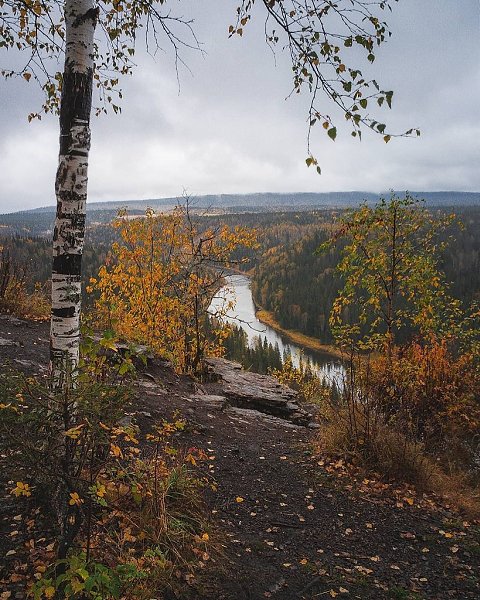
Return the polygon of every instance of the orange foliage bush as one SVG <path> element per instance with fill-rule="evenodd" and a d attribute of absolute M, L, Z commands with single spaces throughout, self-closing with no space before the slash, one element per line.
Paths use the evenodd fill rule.
<path fill-rule="evenodd" d="M 455 464 L 474 471 L 480 470 L 479 458 L 480 406 L 480 373 L 473 354 L 465 353 L 457 356 L 450 350 L 448 341 L 431 338 L 427 344 L 413 343 L 405 347 L 397 349 L 391 362 L 385 355 L 374 360 L 371 369 L 369 387 L 387 419 L 401 425 L 417 440 L 425 444 L 426 450 L 442 457 L 445 466 Z"/>
<path fill-rule="evenodd" d="M 204 355 L 217 355 L 222 352 L 223 327 L 211 331 L 206 322 L 208 308 L 222 281 L 222 267 L 233 265 L 232 254 L 240 244 L 252 248 L 255 243 L 255 233 L 240 227 L 233 229 L 225 226 L 201 231 L 192 219 L 187 207 L 177 207 L 172 213 L 158 215 L 149 209 L 143 217 L 131 219 L 124 212 L 113 224 L 120 234 L 121 241 L 113 244 L 111 256 L 86 291 L 97 291 L 96 310 L 96 324 L 113 329 L 117 335 L 137 343 L 145 343 L 155 351 L 170 359 L 179 371 L 195 371 Z M 229 309 L 226 304 L 220 311 Z"/>

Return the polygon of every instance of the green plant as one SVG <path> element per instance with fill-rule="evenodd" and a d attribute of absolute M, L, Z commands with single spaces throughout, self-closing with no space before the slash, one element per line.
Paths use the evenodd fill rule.
<path fill-rule="evenodd" d="M 56 597 L 57 591 L 62 589 L 62 594 L 65 599 L 86 598 L 93 600 L 117 599 L 122 596 L 122 590 L 136 580 L 140 580 L 145 577 L 145 573 L 138 570 L 134 564 L 122 564 L 112 568 L 98 562 L 88 561 L 85 552 L 76 553 L 71 553 L 64 561 L 59 561 L 50 569 L 48 574 L 42 578 L 31 587 L 30 594 L 35 600 L 47 599 Z M 64 567 L 61 575 L 55 577 L 55 572 L 60 565 Z"/>
<path fill-rule="evenodd" d="M 341 240 L 346 240 L 337 270 L 344 283 L 333 305 L 330 318 L 330 324 L 337 343 L 348 348 L 354 342 L 358 348 L 383 350 L 390 356 L 395 345 L 400 342 L 402 330 L 407 325 L 424 335 L 444 329 L 443 314 L 451 301 L 446 294 L 447 287 L 438 266 L 440 253 L 448 242 L 439 241 L 439 234 L 453 223 L 454 215 L 443 216 L 433 215 L 422 206 L 421 202 L 408 195 L 401 199 L 393 194 L 389 200 L 382 199 L 373 207 L 365 204 L 342 217 L 336 232 L 329 241 L 321 245 L 317 252 L 323 252 Z"/>
<path fill-rule="evenodd" d="M 106 336 L 98 343 L 88 340 L 89 348 L 73 389 L 67 388 L 57 395 L 50 391 L 43 381 L 13 372 L 0 374 L 0 449 L 7 458 L 8 477 L 17 482 L 10 492 L 20 498 L 27 497 L 38 506 L 44 516 L 55 523 L 51 547 L 56 549 L 56 560 L 44 559 L 52 565 L 31 588 L 35 598 L 115 599 L 124 596 L 137 599 L 150 598 L 151 591 L 181 584 L 172 574 L 181 570 L 191 576 L 196 567 L 209 559 L 207 525 L 204 519 L 200 494 L 204 482 L 193 475 L 194 466 L 205 456 L 199 449 L 191 448 L 185 452 L 177 451 L 172 439 L 185 428 L 185 421 L 177 414 L 173 420 L 159 423 L 140 445 L 138 428 L 134 425 L 122 426 L 121 420 L 132 397 L 132 388 L 127 384 L 132 356 L 122 358 L 112 337 Z M 127 360 L 127 373 L 123 374 L 122 366 Z"/>

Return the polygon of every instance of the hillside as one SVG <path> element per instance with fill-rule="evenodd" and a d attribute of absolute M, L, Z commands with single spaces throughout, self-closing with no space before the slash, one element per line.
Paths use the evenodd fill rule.
<path fill-rule="evenodd" d="M 206 453 L 199 472 L 210 481 L 204 493 L 205 508 L 211 522 L 210 536 L 216 546 L 204 559 L 204 567 L 184 582 L 178 581 L 181 591 L 161 593 L 164 600 L 258 600 L 265 598 L 292 600 L 335 597 L 377 600 L 464 600 L 477 598 L 480 591 L 478 564 L 478 527 L 433 495 L 420 494 L 412 487 L 384 483 L 334 457 L 320 455 L 315 448 L 317 429 L 299 425 L 246 408 L 238 408 L 221 383 L 198 383 L 185 376 L 177 376 L 164 362 L 153 359 L 135 383 L 135 397 L 127 418 L 147 434 L 164 419 L 184 419 L 187 425 L 177 436 L 176 447 L 201 449 Z M 3 580 L 3 598 L 22 598 L 25 577 L 31 573 L 22 568 L 33 539 L 37 555 L 41 557 L 50 541 L 51 530 L 42 529 L 41 522 L 18 520 L 19 505 L 6 496 L 2 498 L 0 539 L 5 570 L 0 579 L 13 567 L 16 575 L 9 581 Z M 48 325 L 3 317 L 0 321 L 0 355 L 2 364 L 9 360 L 29 374 L 42 367 L 48 352 Z M 22 509 L 28 515 L 36 510 L 31 497 L 23 500 Z"/>

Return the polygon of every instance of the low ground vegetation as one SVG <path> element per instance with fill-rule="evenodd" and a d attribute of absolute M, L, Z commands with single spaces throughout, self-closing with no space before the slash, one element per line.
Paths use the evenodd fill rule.
<path fill-rule="evenodd" d="M 209 538 L 202 500 L 202 488 L 206 483 L 193 471 L 204 454 L 195 448 L 184 451 L 177 450 L 173 441 L 174 435 L 185 427 L 185 421 L 179 418 L 160 422 L 140 438 L 138 427 L 126 417 L 132 397 L 131 380 L 133 369 L 131 356 L 121 357 L 110 338 L 96 345 L 91 342 L 74 390 L 53 394 L 41 378 L 24 376 L 17 372 L 2 372 L 0 382 L 2 400 L 0 408 L 1 451 L 4 458 L 4 476 L 10 481 L 9 488 L 12 497 L 30 501 L 24 508 L 24 519 L 50 524 L 42 547 L 30 547 L 26 557 L 29 565 L 27 591 L 32 598 L 90 598 L 94 599 L 135 598 L 150 598 L 153 590 L 160 593 L 181 584 L 208 556 Z"/>

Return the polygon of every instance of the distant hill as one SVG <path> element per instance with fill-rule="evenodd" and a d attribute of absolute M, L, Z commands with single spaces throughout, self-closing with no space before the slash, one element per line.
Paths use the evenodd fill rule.
<path fill-rule="evenodd" d="M 382 196 L 389 197 L 390 191 L 381 194 L 359 191 L 337 192 L 315 193 L 311 192 L 291 193 L 268 193 L 234 194 L 205 195 L 192 198 L 192 203 L 195 207 L 204 208 L 227 208 L 231 209 L 289 207 L 295 208 L 310 207 L 333 207 L 354 206 L 364 201 L 374 202 Z M 419 192 L 410 192 L 413 196 L 425 199 L 430 206 L 451 206 L 460 205 L 465 206 L 480 205 L 480 192 L 463 192 L 455 191 Z M 156 208 L 174 206 L 183 200 L 180 196 L 168 198 L 156 198 L 140 200 L 132 200 L 101 202 L 93 202 L 89 204 L 89 210 L 97 211 L 98 210 L 115 211 L 126 207 L 137 210 L 144 210 L 148 207 Z M 19 212 L 28 213 L 51 212 L 55 209 L 53 205 Z M 401 195 L 405 192 L 397 192 Z"/>
<path fill-rule="evenodd" d="M 377 201 L 381 196 L 388 197 L 390 192 L 379 194 L 369 192 L 354 191 L 350 192 L 304 193 L 265 193 L 205 195 L 190 199 L 192 208 L 222 213 L 231 212 L 262 212 L 280 209 L 285 210 L 310 210 L 316 208 L 345 208 L 359 205 L 363 201 L 370 203 Z M 48 235 L 51 231 L 56 207 L 48 206 L 19 212 L 0 215 L 0 233 L 13 234 Z M 88 205 L 88 222 L 103 223 L 109 222 L 120 208 L 127 208 L 130 212 L 137 213 L 143 212 L 147 207 L 160 210 L 167 210 L 185 199 L 180 197 L 102 202 L 93 202 Z M 461 192 L 457 191 L 425 192 L 409 192 L 415 197 L 425 199 L 428 206 L 435 207 L 480 206 L 480 192 Z"/>

